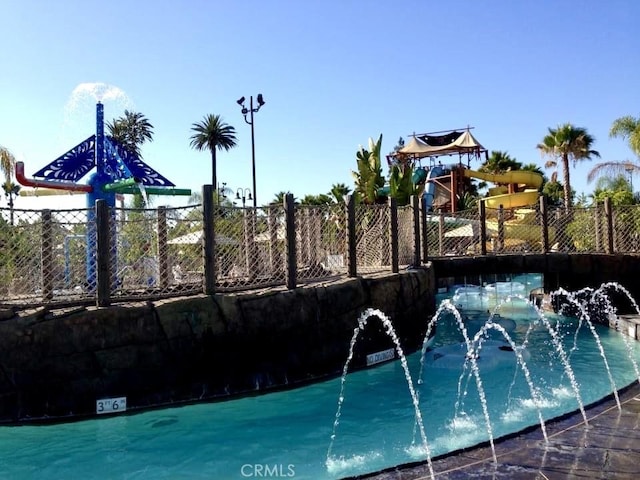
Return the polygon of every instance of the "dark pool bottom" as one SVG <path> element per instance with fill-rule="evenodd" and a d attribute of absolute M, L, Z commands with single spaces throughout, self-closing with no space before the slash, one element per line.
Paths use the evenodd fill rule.
<path fill-rule="evenodd" d="M 640 386 L 635 383 L 620 392 L 621 411 L 619 410 L 614 399 L 610 397 L 587 408 L 588 427 L 584 426 L 583 418 L 579 411 L 546 424 L 548 443 L 544 440 L 541 430 L 537 428 L 496 441 L 495 447 L 498 463 L 494 463 L 490 447 L 485 445 L 435 458 L 432 463 L 436 479 L 501 478 L 512 480 L 577 478 L 584 479 L 640 479 Z M 428 466 L 425 462 L 402 465 L 376 473 L 348 478 L 375 480 L 414 480 L 431 478 Z"/>

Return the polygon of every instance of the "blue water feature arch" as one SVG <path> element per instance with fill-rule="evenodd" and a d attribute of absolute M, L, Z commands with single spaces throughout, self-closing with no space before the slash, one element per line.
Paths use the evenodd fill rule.
<path fill-rule="evenodd" d="M 86 193 L 87 217 L 86 250 L 86 284 L 89 291 L 96 290 L 96 255 L 97 237 L 95 211 L 95 202 L 103 199 L 108 206 L 113 221 L 115 218 L 116 194 L 143 193 L 157 195 L 191 195 L 191 190 L 176 188 L 174 184 L 144 162 L 134 153 L 104 133 L 104 105 L 99 101 L 96 105 L 96 133 L 33 174 L 33 178 L 27 178 L 24 174 L 24 166 L 22 162 L 16 162 L 16 179 L 21 185 L 53 191 L 70 192 L 82 192 Z M 115 244 L 115 230 L 112 228 L 112 270 L 115 274 L 117 259 Z M 95 172 L 89 178 L 86 185 L 78 182 L 95 168 Z"/>

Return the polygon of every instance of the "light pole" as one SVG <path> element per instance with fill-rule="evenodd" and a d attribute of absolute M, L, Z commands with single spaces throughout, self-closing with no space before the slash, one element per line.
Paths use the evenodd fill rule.
<path fill-rule="evenodd" d="M 238 188 L 238 189 L 236 193 L 236 200 L 242 200 L 242 206 L 244 209 L 246 202 L 246 200 L 252 200 L 252 194 L 250 189 L 246 188 Z"/>
<path fill-rule="evenodd" d="M 255 209 L 257 206 L 256 180 L 255 159 L 255 150 L 254 127 L 254 113 L 258 112 L 265 103 L 262 94 L 258 94 L 256 100 L 258 105 L 254 109 L 253 102 L 253 96 L 250 96 L 250 104 L 248 110 L 245 106 L 245 96 L 241 97 L 237 102 L 242 108 L 241 113 L 243 114 L 245 122 L 251 126 L 251 138 L 252 160 L 252 171 L 253 193 L 253 205 Z M 247 117 L 249 114 L 249 120 Z"/>
<path fill-rule="evenodd" d="M 217 189 L 216 188 L 218 205 L 220 205 L 221 197 L 224 199 L 226 198 L 226 182 L 221 182 L 223 183 L 218 182 Z"/>

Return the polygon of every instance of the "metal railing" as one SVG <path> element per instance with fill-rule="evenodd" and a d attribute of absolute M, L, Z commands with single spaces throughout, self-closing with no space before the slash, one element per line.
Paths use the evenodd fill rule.
<path fill-rule="evenodd" d="M 453 213 L 431 212 L 415 196 L 407 206 L 398 207 L 393 199 L 382 205 L 356 205 L 352 196 L 343 204 L 327 206 L 296 206 L 289 194 L 283 204 L 257 208 L 221 207 L 213 204 L 213 189 L 206 185 L 203 190 L 203 204 L 177 208 L 138 209 L 109 207 L 99 200 L 94 209 L 60 210 L 38 210 L 0 209 L 0 304 L 6 306 L 91 303 L 103 306 L 122 300 L 152 299 L 201 293 L 207 294 L 278 286 L 291 289 L 306 283 L 344 277 L 398 271 L 409 266 L 419 266 L 431 257 L 555 252 L 610 253 L 640 253 L 640 206 L 612 207 L 609 202 L 589 208 L 548 208 L 542 196 L 538 204 L 527 208 L 486 210 L 481 202 L 476 209 Z"/>

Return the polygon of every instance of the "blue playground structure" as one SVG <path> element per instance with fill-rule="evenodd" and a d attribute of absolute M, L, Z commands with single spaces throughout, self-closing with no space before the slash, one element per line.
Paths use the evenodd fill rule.
<path fill-rule="evenodd" d="M 116 194 L 129 194 L 138 193 L 160 195 L 191 195 L 191 189 L 179 189 L 171 182 L 144 162 L 135 154 L 104 133 L 104 106 L 99 101 L 96 106 L 96 133 L 75 147 L 33 174 L 33 178 L 27 178 L 24 174 L 24 163 L 16 162 L 16 179 L 21 185 L 39 189 L 40 194 L 52 195 L 73 192 L 86 192 L 86 203 L 88 210 L 86 242 L 86 281 L 89 292 L 96 289 L 96 236 L 95 201 L 104 200 L 109 208 L 111 215 L 115 217 Z M 95 167 L 95 171 L 89 178 L 86 184 L 77 183 Z M 116 263 L 115 237 L 112 242 L 113 247 L 112 266 Z"/>

